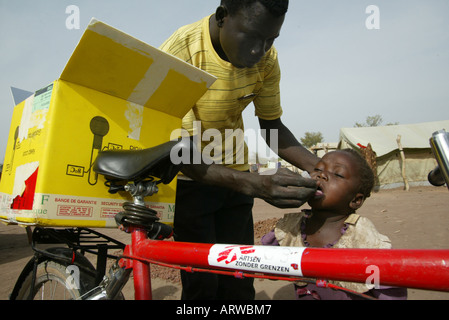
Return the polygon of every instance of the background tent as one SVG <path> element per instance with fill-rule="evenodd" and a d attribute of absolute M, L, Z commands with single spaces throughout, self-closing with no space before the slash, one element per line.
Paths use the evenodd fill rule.
<path fill-rule="evenodd" d="M 372 158 L 373 167 L 377 173 L 377 188 L 386 189 L 401 187 L 407 184 L 411 186 L 424 185 L 430 185 L 427 181 L 427 176 L 430 171 L 434 169 L 437 163 L 431 150 L 429 141 L 433 133 L 443 129 L 449 132 L 449 120 L 431 122 L 415 124 L 374 127 L 348 128 L 342 128 L 340 134 L 339 149 L 350 148 L 362 151 L 370 150 L 370 146 L 375 154 Z M 400 135 L 400 144 L 402 145 L 405 162 L 402 161 L 401 152 L 397 140 Z"/>

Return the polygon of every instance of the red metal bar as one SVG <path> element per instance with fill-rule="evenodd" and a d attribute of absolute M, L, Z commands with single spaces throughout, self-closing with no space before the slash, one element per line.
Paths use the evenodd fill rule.
<path fill-rule="evenodd" d="M 379 284 L 431 290 L 449 291 L 449 250 L 422 250 L 374 249 L 332 249 L 306 248 L 298 262 L 301 268 L 303 277 L 320 278 L 330 280 L 339 280 L 365 283 L 368 279 L 377 269 Z M 162 263 L 201 268 L 221 269 L 210 265 L 208 261 L 211 244 L 188 243 L 165 241 L 155 241 L 146 239 L 134 246 L 133 255 Z M 236 267 L 228 267 L 224 269 L 242 270 Z M 249 246 L 240 246 L 248 250 Z M 276 247 L 281 251 L 284 247 Z"/>
<path fill-rule="evenodd" d="M 449 291 L 449 250 L 407 250 L 393 249 L 389 250 L 373 249 L 329 249 L 311 248 L 304 251 L 302 258 L 302 270 L 305 276 L 316 278 L 321 278 L 358 282 L 365 282 L 370 275 L 377 272 L 381 284 L 386 285 L 435 290 Z"/>
<path fill-rule="evenodd" d="M 133 261 L 133 273 L 134 279 L 135 299 L 137 300 L 152 300 L 151 279 L 150 269 L 150 265 L 139 261 Z M 136 252 L 141 245 L 141 243 L 147 239 L 147 235 L 146 231 L 138 228 L 132 229 L 132 251 Z"/>
<path fill-rule="evenodd" d="M 135 246 L 135 250 L 133 250 L 133 255 L 143 257 L 141 258 L 152 260 L 163 263 L 204 268 L 210 268 L 208 261 L 209 252 L 212 244 L 191 243 L 167 241 L 162 241 L 146 239 Z"/>

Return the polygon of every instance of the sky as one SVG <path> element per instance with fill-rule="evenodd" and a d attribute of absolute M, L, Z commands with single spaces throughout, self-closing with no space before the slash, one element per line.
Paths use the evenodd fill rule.
<path fill-rule="evenodd" d="M 299 141 L 307 132 L 321 132 L 325 142 L 338 142 L 340 129 L 354 126 L 356 122 L 364 122 L 368 116 L 381 115 L 385 123 L 409 124 L 449 119 L 449 0 L 292 0 L 280 36 L 275 43 L 279 56 L 282 74 L 281 84 L 282 120 Z M 94 17 L 156 48 L 179 27 L 196 21 L 215 12 L 219 0 L 70 0 L 0 0 L 0 159 L 4 158 L 14 104 L 10 91 L 11 86 L 33 92 L 58 79 L 90 20 Z M 246 129 L 258 130 L 258 122 L 254 114 L 254 108 L 251 104 L 244 112 Z M 71 4 L 79 10 L 79 28 L 72 23 L 73 11 L 65 12 Z M 75 28 L 67 28 L 67 19 Z"/>

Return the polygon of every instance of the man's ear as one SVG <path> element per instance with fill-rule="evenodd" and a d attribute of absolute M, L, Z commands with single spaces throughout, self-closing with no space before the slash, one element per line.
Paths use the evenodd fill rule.
<path fill-rule="evenodd" d="M 220 27 L 221 28 L 223 26 L 225 18 L 228 16 L 228 11 L 226 7 L 222 5 L 217 8 L 215 16 L 217 23 L 218 27 Z"/>
<path fill-rule="evenodd" d="M 357 193 L 353 199 L 350 203 L 350 208 L 354 210 L 354 211 L 358 209 L 363 205 L 365 198 L 363 194 L 361 193 Z"/>

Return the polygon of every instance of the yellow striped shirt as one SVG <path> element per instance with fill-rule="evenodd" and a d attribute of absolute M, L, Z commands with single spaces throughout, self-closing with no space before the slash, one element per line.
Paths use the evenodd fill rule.
<path fill-rule="evenodd" d="M 273 120 L 279 118 L 282 113 L 279 84 L 280 80 L 280 71 L 276 50 L 273 46 L 260 62 L 251 68 L 237 68 L 228 62 L 221 59 L 214 49 L 211 40 L 209 28 L 210 15 L 200 21 L 180 28 L 168 39 L 159 48 L 215 76 L 217 80 L 200 100 L 196 104 L 183 119 L 183 128 L 189 131 L 190 135 L 197 135 L 201 136 L 203 153 L 211 156 L 215 154 L 214 161 L 241 170 L 247 170 L 248 149 L 242 137 L 244 128 L 242 113 L 249 103 L 253 102 L 255 107 L 255 115 L 265 120 Z M 236 136 L 240 133 L 241 138 L 231 138 L 231 134 Z M 218 140 L 219 136 L 221 140 L 218 147 Z"/>

